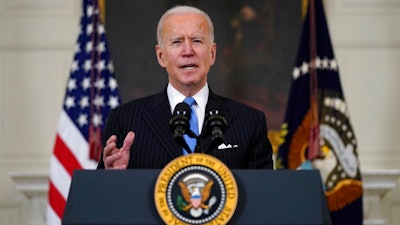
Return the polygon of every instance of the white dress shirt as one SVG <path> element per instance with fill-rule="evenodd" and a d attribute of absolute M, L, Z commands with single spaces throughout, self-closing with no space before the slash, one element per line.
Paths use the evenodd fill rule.
<path fill-rule="evenodd" d="M 198 120 L 198 124 L 199 134 L 201 133 L 205 115 L 206 105 L 208 100 L 209 90 L 207 82 L 204 87 L 200 89 L 200 91 L 193 96 L 192 96 L 195 100 L 197 104 L 193 106 Z M 172 114 L 177 104 L 183 101 L 187 96 L 184 95 L 177 90 L 169 83 L 167 87 L 167 93 L 169 101 L 171 108 L 171 112 Z"/>

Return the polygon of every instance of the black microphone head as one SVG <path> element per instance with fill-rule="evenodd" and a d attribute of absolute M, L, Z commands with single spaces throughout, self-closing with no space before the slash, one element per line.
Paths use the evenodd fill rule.
<path fill-rule="evenodd" d="M 172 130 L 173 134 L 173 139 L 181 146 L 189 152 L 190 151 L 191 151 L 184 138 L 183 135 L 190 131 L 190 119 L 191 113 L 190 106 L 186 103 L 182 102 L 178 104 L 177 104 L 174 110 L 173 115 L 170 121 L 170 129 Z"/>
<path fill-rule="evenodd" d="M 183 102 L 179 103 L 178 103 L 175 108 L 173 114 L 173 116 L 170 121 L 170 127 L 173 132 L 178 126 L 182 126 L 183 129 L 189 129 L 190 125 L 189 122 L 191 114 L 190 106 L 186 103 Z"/>
<path fill-rule="evenodd" d="M 207 108 L 209 109 L 206 111 L 205 120 L 205 126 L 207 131 L 209 132 L 216 126 L 220 128 L 223 132 L 226 130 L 227 126 L 227 122 L 223 115 L 223 113 L 220 106 L 216 103 L 210 103 L 210 104 Z"/>
<path fill-rule="evenodd" d="M 212 110 L 214 111 L 209 111 L 206 118 L 206 124 L 205 124 L 207 131 L 211 132 L 215 127 L 218 127 L 223 132 L 225 132 L 227 128 L 227 123 L 226 119 L 222 116 L 221 112 L 217 110 Z"/>
<path fill-rule="evenodd" d="M 188 104 L 184 102 L 179 102 L 181 103 L 178 103 L 175 107 L 173 115 L 179 114 L 182 113 L 186 113 L 188 114 L 188 118 L 190 118 L 190 114 L 191 110 L 189 105 Z"/>
<path fill-rule="evenodd" d="M 211 146 L 209 147 L 213 147 L 218 145 L 222 143 L 224 138 L 223 135 L 227 128 L 227 122 L 223 115 L 222 111 L 218 105 L 218 104 L 214 103 L 209 105 L 205 117 L 205 122 L 206 134 L 211 134 L 212 140 Z"/>

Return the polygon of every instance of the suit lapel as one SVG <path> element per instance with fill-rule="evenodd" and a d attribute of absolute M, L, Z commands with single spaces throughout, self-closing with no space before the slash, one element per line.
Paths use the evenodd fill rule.
<path fill-rule="evenodd" d="M 182 155 L 182 150 L 178 144 L 173 140 L 172 135 L 170 128 L 169 122 L 172 116 L 166 91 L 166 88 L 164 91 L 151 97 L 149 102 L 145 109 L 145 113 L 143 115 L 145 121 L 149 127 L 163 146 L 167 152 L 171 155 L 171 157 L 175 158 Z"/>

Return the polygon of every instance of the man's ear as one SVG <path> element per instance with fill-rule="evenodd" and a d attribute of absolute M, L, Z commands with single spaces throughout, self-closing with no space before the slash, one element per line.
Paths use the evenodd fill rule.
<path fill-rule="evenodd" d="M 215 41 L 212 45 L 211 50 L 211 65 L 214 65 L 216 58 L 216 53 L 217 47 L 216 49 L 216 45 Z"/>
<path fill-rule="evenodd" d="M 155 47 L 157 59 L 159 64 L 160 64 L 161 67 L 165 67 L 164 57 L 161 46 L 157 44 Z"/>

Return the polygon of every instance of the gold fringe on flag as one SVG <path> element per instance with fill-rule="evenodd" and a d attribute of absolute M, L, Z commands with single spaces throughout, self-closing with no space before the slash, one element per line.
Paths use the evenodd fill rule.
<path fill-rule="evenodd" d="M 105 16 L 106 13 L 105 0 L 98 0 L 98 2 L 100 13 L 100 19 L 103 25 L 105 25 L 105 18 L 106 14 Z"/>
<path fill-rule="evenodd" d="M 305 17 L 307 13 L 307 9 L 309 0 L 302 0 L 302 19 L 304 19 L 304 17 Z"/>

